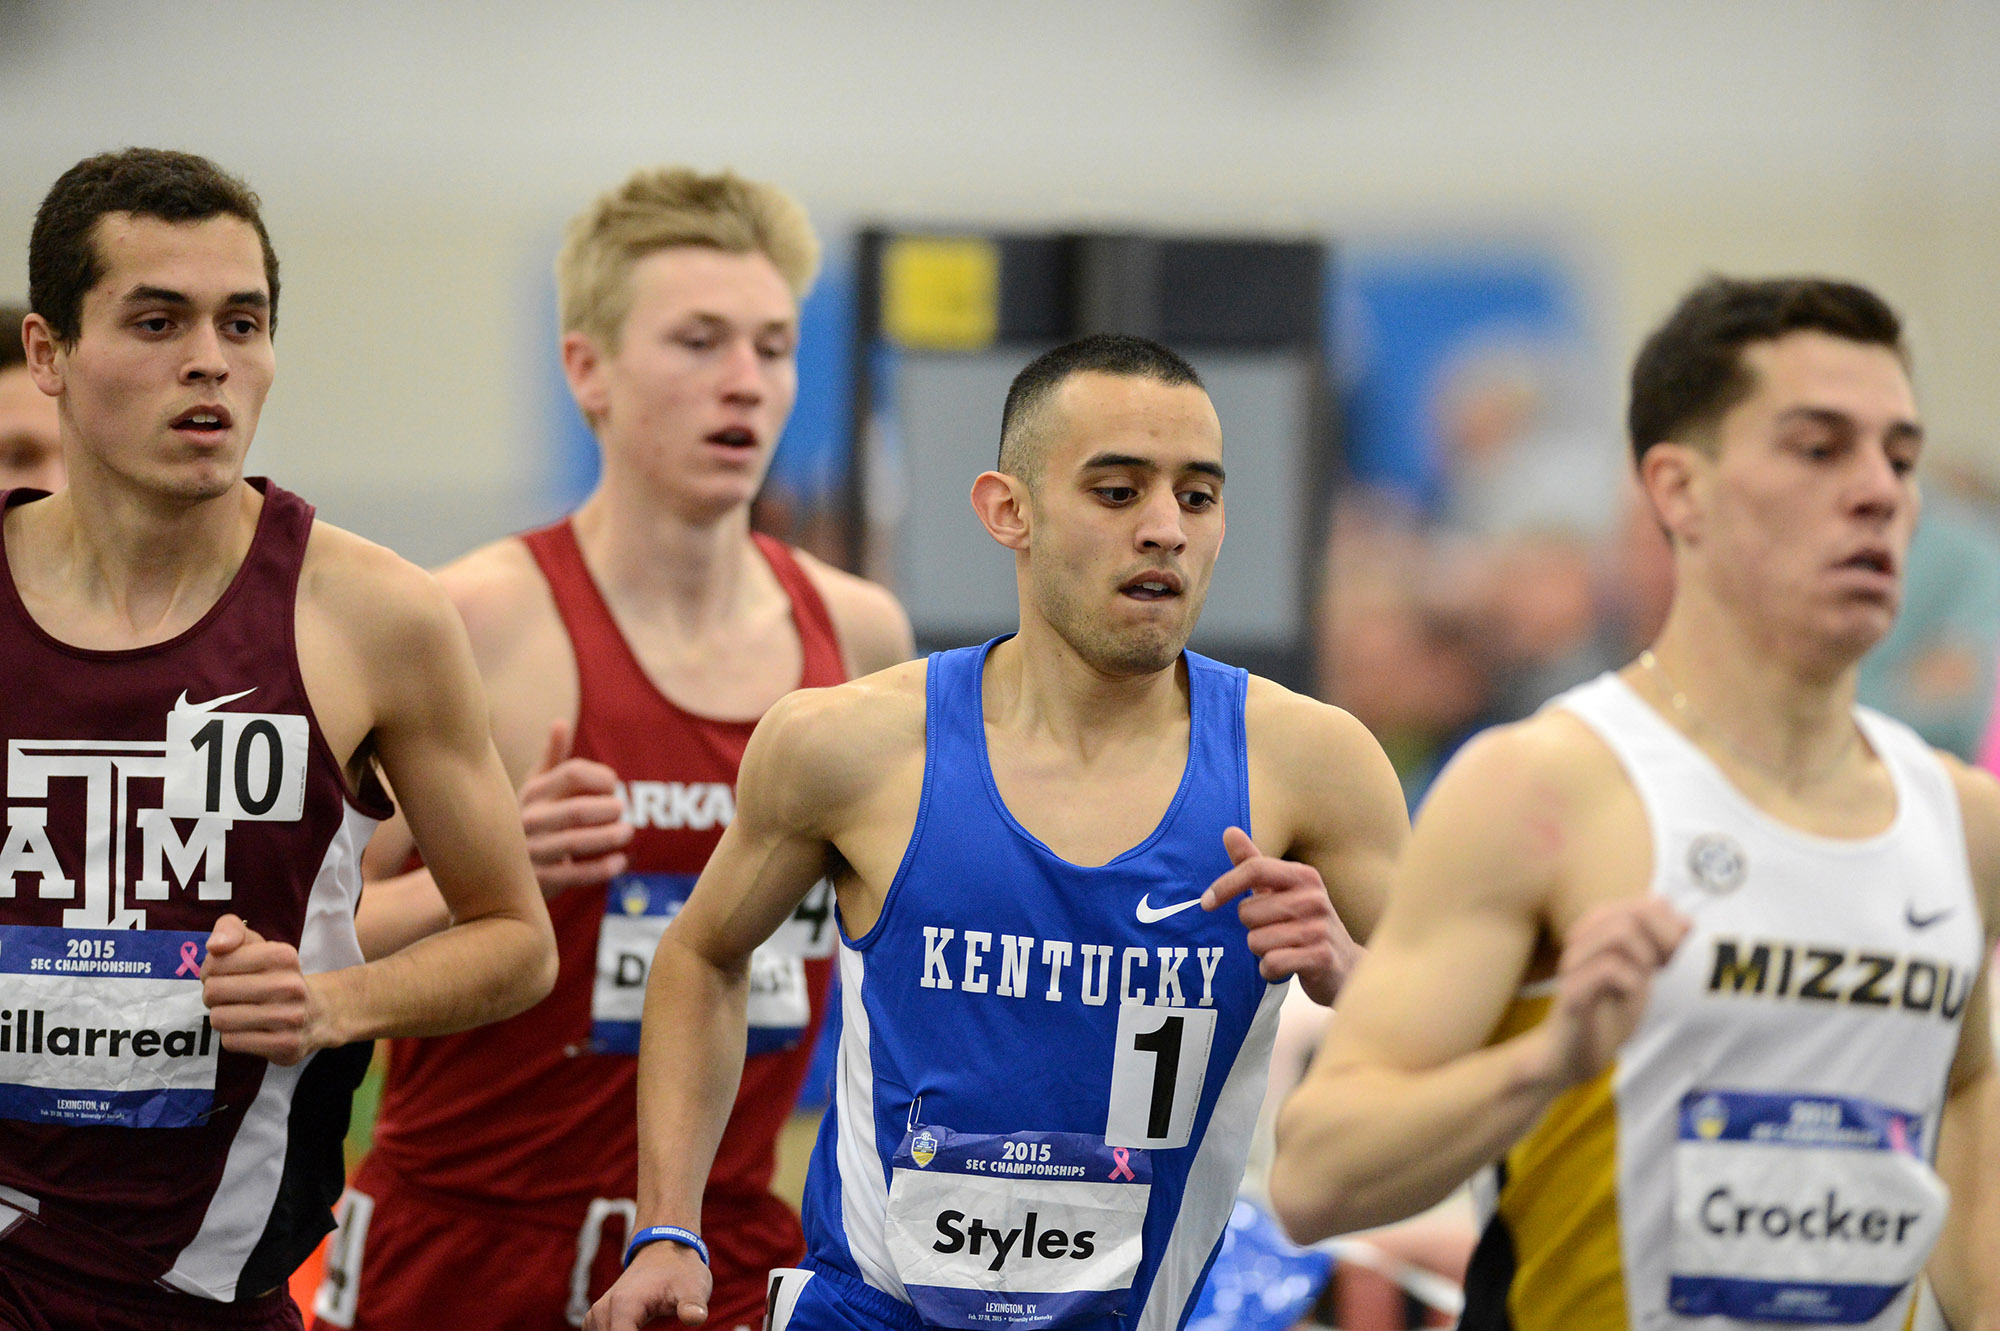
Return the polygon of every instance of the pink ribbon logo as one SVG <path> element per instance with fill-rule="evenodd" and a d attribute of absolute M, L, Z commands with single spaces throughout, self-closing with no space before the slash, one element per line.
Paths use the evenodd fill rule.
<path fill-rule="evenodd" d="M 197 944 L 191 941 L 180 943 L 181 964 L 177 968 L 174 976 L 199 975 L 200 961 Z"/>
<path fill-rule="evenodd" d="M 1113 1171 L 1109 1175 L 1109 1181 L 1128 1180 L 1136 1182 L 1136 1177 L 1129 1166 L 1130 1153 L 1128 1149 L 1113 1147 L 1112 1151 L 1115 1163 Z"/>

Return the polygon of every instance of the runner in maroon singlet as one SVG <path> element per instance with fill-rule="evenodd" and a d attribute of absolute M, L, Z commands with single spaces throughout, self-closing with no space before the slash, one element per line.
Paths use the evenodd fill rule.
<path fill-rule="evenodd" d="M 57 398 L 70 485 L 58 495 L 15 489 L 0 505 L 0 739 L 4 739 L 6 839 L 0 845 L 0 1328 L 298 1327 L 284 1281 L 330 1226 L 350 1094 L 376 1036 L 444 1032 L 517 1012 L 548 991 L 555 954 L 502 767 L 486 733 L 476 672 L 460 625 L 432 580 L 386 551 L 316 521 L 306 502 L 241 470 L 275 367 L 276 263 L 249 190 L 199 157 L 137 149 L 82 161 L 49 191 L 31 235 L 27 360 L 38 389 Z M 394 782 L 458 923 L 392 959 L 365 965 L 353 925 L 361 849 L 388 808 L 374 763 Z"/>
<path fill-rule="evenodd" d="M 604 452 L 602 483 L 569 521 L 478 550 L 439 574 L 465 618 L 491 695 L 499 749 L 522 788 L 523 815 L 560 941 L 557 991 L 533 1010 L 481 1033 L 395 1044 L 373 1150 L 353 1185 L 316 1308 L 320 1325 L 383 1331 L 580 1326 L 590 1301 L 614 1279 L 633 1215 L 637 1026 L 653 947 L 733 815 L 736 767 L 758 716 L 791 688 L 832 684 L 908 658 L 908 622 L 887 592 L 749 531 L 749 510 L 794 399 L 798 301 L 815 271 L 818 247 L 799 205 L 769 185 L 666 169 L 641 172 L 576 219 L 558 265 L 566 372 Z M 829 975 L 834 921 L 823 890 L 754 965 L 753 1030 L 740 1093 L 704 1197 L 703 1220 L 718 1285 L 709 1325 L 726 1329 L 760 1322 L 767 1269 L 791 1264 L 804 1248 L 796 1216 L 770 1192 L 775 1140 L 798 1092 Z M 445 918 L 420 873 L 370 885 L 360 927 L 371 956 Z M 406 844 L 391 824 L 370 849 L 370 864 L 402 865 Z"/>

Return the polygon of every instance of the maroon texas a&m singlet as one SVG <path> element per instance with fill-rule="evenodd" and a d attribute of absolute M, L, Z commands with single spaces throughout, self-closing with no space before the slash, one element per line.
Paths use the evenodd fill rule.
<path fill-rule="evenodd" d="M 0 547 L 0 739 L 4 739 L 5 842 L 0 847 L 0 1269 L 55 1271 L 112 1299 L 253 1299 L 282 1284 L 331 1224 L 351 1091 L 366 1063 L 366 1047 L 326 1050 L 292 1068 L 224 1050 L 208 1024 L 197 977 L 209 932 L 224 912 L 240 914 L 263 936 L 296 945 L 307 973 L 360 963 L 353 922 L 360 850 L 389 807 L 378 787 L 354 797 L 309 705 L 296 657 L 294 600 L 314 510 L 274 484 L 253 478 L 264 499 L 249 552 L 225 593 L 198 623 L 170 641 L 134 650 L 85 650 L 57 641 L 28 615 Z M 15 490 L 5 508 L 39 497 Z"/>
<path fill-rule="evenodd" d="M 511 1019 L 458 1035 L 395 1041 L 370 1163 L 437 1192 L 530 1206 L 583 1222 L 593 1201 L 632 1198 L 637 1169 L 636 1056 L 645 977 L 659 935 L 690 890 L 733 815 L 737 769 L 755 722 L 701 718 L 663 697 L 635 658 L 590 575 L 568 521 L 523 536 L 551 588 L 578 663 L 579 707 L 573 753 L 613 767 L 635 835 L 628 847 L 629 869 L 606 886 L 570 889 L 549 900 L 561 961 L 556 987 L 544 1002 Z M 770 1192 L 776 1138 L 799 1093 L 830 975 L 834 924 L 830 888 L 823 883 L 753 962 L 750 1047 L 739 1091 L 704 1195 L 704 1227 L 714 1253 L 717 1309 L 739 1294 L 760 1306 L 766 1269 L 791 1264 L 804 1249 L 797 1217 Z M 840 684 L 846 675 L 832 621 L 807 576 L 783 544 L 758 534 L 755 542 L 787 594 L 803 652 L 802 688 Z"/>

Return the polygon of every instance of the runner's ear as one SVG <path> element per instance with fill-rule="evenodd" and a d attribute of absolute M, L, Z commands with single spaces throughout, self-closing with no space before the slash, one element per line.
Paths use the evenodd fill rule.
<path fill-rule="evenodd" d="M 1000 472 L 988 471 L 977 477 L 973 485 L 970 498 L 975 513 L 990 535 L 1003 546 L 1021 553 L 1027 549 L 1031 530 L 1031 507 L 1026 485 L 1017 478 Z"/>

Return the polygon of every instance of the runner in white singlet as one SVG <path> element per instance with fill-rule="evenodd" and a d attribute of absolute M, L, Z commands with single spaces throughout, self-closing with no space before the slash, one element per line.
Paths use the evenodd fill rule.
<path fill-rule="evenodd" d="M 1820 280 L 1713 281 L 1695 289 L 1639 353 L 1629 413 L 1641 484 L 1675 549 L 1677 598 L 1652 652 L 1469 747 L 1439 781 L 1417 825 L 1382 925 L 1313 1069 L 1282 1115 L 1272 1197 L 1295 1236 L 1318 1237 L 1411 1214 L 1486 1166 L 1488 1223 L 1467 1280 L 1466 1327 L 1597 1329 L 1761 1324 L 1903 1327 L 1921 1273 L 1954 1327 L 2000 1325 L 1992 1254 L 2000 1250 L 2000 1111 L 1982 966 L 2000 916 L 2000 786 L 1854 703 L 1856 662 L 1892 625 L 1919 500 L 1914 471 L 1923 443 L 1896 314 L 1863 288 Z"/>

